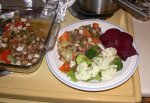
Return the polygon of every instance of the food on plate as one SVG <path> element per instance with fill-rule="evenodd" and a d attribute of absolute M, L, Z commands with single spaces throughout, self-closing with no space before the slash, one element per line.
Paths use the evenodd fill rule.
<path fill-rule="evenodd" d="M 45 37 L 44 36 L 40 36 L 36 34 L 35 30 L 33 29 L 33 25 L 28 20 L 24 18 L 19 18 L 19 17 L 17 18 L 2 20 L 0 26 L 1 24 L 1 28 L 0 45 L 0 63 L 6 64 L 19 65 L 24 66 L 28 66 L 36 63 L 40 57 L 42 50 L 44 46 L 45 41 Z"/>
<path fill-rule="evenodd" d="M 96 25 L 94 29 L 91 25 L 84 25 L 86 26 L 82 26 L 77 29 L 76 29 L 73 31 L 67 31 L 65 32 L 59 37 L 58 42 L 58 53 L 60 56 L 60 60 L 65 62 L 65 61 L 69 62 L 73 60 L 75 60 L 76 55 L 79 54 L 83 54 L 84 52 L 88 52 L 86 51 L 92 47 L 90 46 L 93 46 L 100 43 L 99 36 L 100 30 L 101 32 L 100 27 L 96 27 Z M 94 23 L 93 25 L 95 25 Z M 96 50 L 95 52 L 97 52 Z M 90 50 L 89 51 L 90 53 Z M 87 54 L 88 56 L 88 53 Z"/>
<path fill-rule="evenodd" d="M 63 63 L 59 68 L 59 70 L 67 75 L 71 80 L 75 82 L 79 81 L 83 81 L 87 82 L 93 80 L 99 80 L 97 81 L 106 80 L 112 78 L 115 74 L 121 70 L 122 70 L 124 61 L 129 57 L 134 55 L 137 54 L 135 49 L 132 44 L 133 40 L 133 38 L 128 34 L 117 29 L 110 29 L 108 30 L 104 33 L 102 33 L 101 28 L 98 23 L 94 23 L 92 24 L 80 26 L 79 28 L 71 31 L 66 31 L 58 38 L 58 42 L 57 47 L 58 45 L 57 51 L 58 49 L 59 58 Z M 122 55 L 125 51 L 125 56 L 124 54 Z"/>
<path fill-rule="evenodd" d="M 125 32 L 123 32 L 117 29 L 113 28 L 108 30 L 104 33 L 104 34 L 100 36 L 100 38 L 102 45 L 106 48 L 111 47 L 115 47 L 113 48 L 117 49 L 117 53 L 121 59 L 125 61 L 128 57 L 132 56 L 137 54 L 137 53 L 133 45 L 132 46 L 133 40 L 133 39 L 131 35 Z"/>
<path fill-rule="evenodd" d="M 92 62 L 89 63 L 88 61 L 88 63 L 83 60 L 83 61 L 79 63 L 77 61 L 77 65 L 78 65 L 76 69 L 75 75 L 77 79 L 78 80 L 85 81 L 94 80 L 92 79 L 101 80 L 112 78 L 110 77 L 113 76 L 117 71 L 117 66 L 114 62 L 114 58 L 118 58 L 116 56 L 116 50 L 113 48 L 108 48 L 104 50 L 103 49 L 102 53 L 97 56 L 93 57 L 91 60 L 87 60 Z M 86 56 L 82 54 L 82 55 L 86 57 Z"/>

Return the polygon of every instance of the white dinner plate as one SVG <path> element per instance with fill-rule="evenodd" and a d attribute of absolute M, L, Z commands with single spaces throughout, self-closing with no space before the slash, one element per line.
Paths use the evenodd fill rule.
<path fill-rule="evenodd" d="M 138 64 L 139 58 L 139 56 L 137 55 L 133 55 L 135 56 L 130 57 L 124 62 L 123 63 L 123 68 L 122 70 L 117 72 L 114 76 L 114 77 L 108 80 L 96 81 L 84 82 L 78 81 L 80 82 L 74 82 L 69 79 L 66 74 L 62 73 L 59 69 L 59 68 L 63 63 L 59 60 L 59 56 L 57 50 L 57 41 L 56 44 L 53 50 L 46 53 L 46 60 L 50 70 L 54 75 L 57 78 L 62 82 L 67 85 L 74 88 L 81 90 L 90 91 L 100 91 L 110 89 L 120 85 L 125 82 L 132 76 L 136 69 Z M 102 32 L 104 32 L 109 29 L 112 28 L 116 28 L 122 31 L 124 31 L 124 30 L 108 22 L 100 20 L 84 20 L 70 25 L 64 28 L 59 32 L 58 37 L 66 31 L 70 31 L 76 29 L 81 26 L 84 25 L 95 23 L 95 22 L 99 24 L 101 28 Z M 136 50 L 136 47 L 134 43 L 133 43 L 134 46 Z"/>

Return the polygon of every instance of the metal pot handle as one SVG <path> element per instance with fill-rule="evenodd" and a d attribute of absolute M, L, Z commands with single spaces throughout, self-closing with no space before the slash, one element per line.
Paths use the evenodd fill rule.
<path fill-rule="evenodd" d="M 46 51 L 46 52 L 51 51 L 54 47 L 55 43 L 57 39 L 58 34 L 60 26 L 60 24 L 55 22 L 54 22 L 53 26 L 50 32 L 48 33 L 50 33 L 48 39 L 46 47 L 45 45 Z"/>

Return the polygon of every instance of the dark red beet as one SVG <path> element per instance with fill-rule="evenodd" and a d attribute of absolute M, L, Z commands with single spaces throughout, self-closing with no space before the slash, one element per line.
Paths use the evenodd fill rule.
<path fill-rule="evenodd" d="M 105 48 L 112 47 L 116 48 L 117 52 L 117 53 L 120 57 L 121 59 L 125 61 L 128 57 L 132 56 L 137 54 L 136 49 L 135 51 L 135 47 L 134 49 L 132 42 L 133 44 L 133 39 L 131 35 L 125 32 L 121 32 L 121 31 L 115 28 L 113 28 L 108 30 L 104 33 L 104 34 L 100 36 L 101 43 L 103 44 Z"/>

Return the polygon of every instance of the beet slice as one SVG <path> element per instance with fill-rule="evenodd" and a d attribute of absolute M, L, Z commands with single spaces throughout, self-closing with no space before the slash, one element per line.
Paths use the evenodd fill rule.
<path fill-rule="evenodd" d="M 108 29 L 104 34 L 100 36 L 100 38 L 102 45 L 104 45 L 105 48 L 114 47 L 117 51 L 117 53 L 121 59 L 125 61 L 127 58 L 137 54 L 136 50 L 133 45 L 133 39 L 131 35 L 125 32 L 120 31 L 119 29 L 113 28 L 112 29 Z"/>

